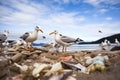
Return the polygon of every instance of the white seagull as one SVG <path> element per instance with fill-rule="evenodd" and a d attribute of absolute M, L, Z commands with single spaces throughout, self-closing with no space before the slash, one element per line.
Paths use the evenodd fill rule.
<path fill-rule="evenodd" d="M 4 49 L 5 45 L 6 47 L 8 45 L 7 39 L 9 32 L 10 31 L 4 30 L 4 33 L 0 34 L 0 46 L 1 50 Z M 7 45 L 6 45 L 6 44 L 7 44 Z"/>
<path fill-rule="evenodd" d="M 115 42 L 118 46 L 120 43 L 116 37 Z"/>
<path fill-rule="evenodd" d="M 20 38 L 18 40 L 10 44 L 13 45 L 13 48 L 16 49 L 20 47 L 21 46 L 25 45 L 24 41 Z"/>
<path fill-rule="evenodd" d="M 28 47 L 28 43 L 31 43 L 35 41 L 36 39 L 37 41 L 38 35 L 38 31 L 41 31 L 43 33 L 42 29 L 41 29 L 37 26 L 36 26 L 34 31 L 32 32 L 27 32 L 23 34 L 20 38 L 22 38 L 27 44 Z"/>
<path fill-rule="evenodd" d="M 62 46 L 63 46 L 62 52 L 63 54 L 63 56 L 66 51 L 66 47 L 67 47 L 76 43 L 77 42 L 84 41 L 78 38 L 76 39 L 65 36 L 62 35 L 58 33 L 59 32 L 55 30 L 55 31 L 50 33 L 50 34 L 48 35 L 55 34 L 55 41 Z"/>

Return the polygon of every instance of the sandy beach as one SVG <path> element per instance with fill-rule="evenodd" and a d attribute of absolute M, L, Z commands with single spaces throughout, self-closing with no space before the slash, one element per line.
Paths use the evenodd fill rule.
<path fill-rule="evenodd" d="M 68 68 L 70 70 L 72 70 L 72 74 L 66 75 L 67 77 L 71 76 L 75 78 L 73 79 L 64 79 L 64 80 L 120 80 L 120 75 L 119 77 L 120 71 L 120 60 L 119 62 L 120 56 L 120 50 L 114 51 L 96 50 L 89 51 L 87 50 L 83 51 L 67 52 L 64 56 L 60 53 L 62 52 L 58 52 L 43 48 L 33 48 L 33 50 L 29 51 L 28 51 L 23 48 L 20 48 L 16 50 L 9 50 L 6 52 L 1 52 L 0 57 L 0 62 L 1 64 L 0 69 L 2 72 L 2 74 L 0 74 L 0 80 L 52 80 L 48 78 L 52 77 L 52 75 L 56 75 L 54 72 L 51 76 L 47 77 L 43 75 L 47 72 L 43 71 L 42 71 L 38 74 L 41 74 L 37 77 L 35 77 L 32 75 L 31 74 L 33 70 L 33 64 L 37 63 L 48 64 L 54 65 L 56 63 L 63 62 L 67 62 L 77 64 L 79 63 L 84 66 L 87 67 L 85 63 L 86 59 L 85 57 L 88 56 L 97 56 L 99 54 L 106 55 L 108 56 L 108 60 L 109 61 L 105 62 L 105 70 L 101 71 L 98 71 L 96 70 L 87 74 L 84 73 L 79 70 L 76 70 Z M 28 71 L 22 72 L 19 67 L 16 67 L 14 63 L 16 63 L 23 66 L 24 65 L 28 65 L 26 66 L 30 67 Z M 57 76 L 59 76 L 59 74 L 63 74 L 59 72 L 61 71 L 56 71 L 57 73 Z M 49 68 L 45 68 L 44 70 L 49 70 Z M 63 80 L 63 79 L 60 79 L 58 77 L 58 80 Z M 63 68 L 64 70 L 66 69 L 64 68 Z"/>

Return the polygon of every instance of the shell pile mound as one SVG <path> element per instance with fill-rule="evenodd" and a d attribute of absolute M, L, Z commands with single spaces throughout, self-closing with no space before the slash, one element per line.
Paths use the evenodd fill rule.
<path fill-rule="evenodd" d="M 8 49 L 8 51 L 7 52 L 3 51 L 1 52 L 0 57 L 0 69 L 2 73 L 0 75 L 0 80 L 98 80 L 120 80 L 120 75 L 119 77 L 120 71 L 120 50 L 114 51 L 95 50 L 93 51 L 82 51 L 68 52 L 64 55 L 61 55 L 61 53 L 54 50 L 50 50 L 45 48 L 38 48 L 34 47 L 30 50 L 27 50 L 23 47 L 19 47 L 21 48 L 13 49 Z"/>

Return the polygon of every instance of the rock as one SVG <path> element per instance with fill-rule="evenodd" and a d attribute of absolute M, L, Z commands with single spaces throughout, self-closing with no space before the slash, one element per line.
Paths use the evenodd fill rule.
<path fill-rule="evenodd" d="M 120 46 L 116 46 L 114 47 L 109 51 L 115 51 L 120 50 Z"/>
<path fill-rule="evenodd" d="M 1 77 L 7 74 L 8 66 L 8 60 L 3 57 L 0 57 L 0 73 L 1 71 L 0 76 Z"/>
<path fill-rule="evenodd" d="M 65 57 L 61 57 L 57 60 L 62 61 L 69 61 L 73 59 L 73 57 L 72 56 L 69 56 Z"/>

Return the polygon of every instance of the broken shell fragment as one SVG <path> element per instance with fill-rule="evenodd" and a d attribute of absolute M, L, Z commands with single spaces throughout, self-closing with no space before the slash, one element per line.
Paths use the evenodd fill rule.
<path fill-rule="evenodd" d="M 35 64 L 34 67 L 35 65 L 34 71 L 33 69 L 32 74 L 34 77 L 38 77 L 40 72 L 46 67 L 49 65 L 45 64 Z"/>
<path fill-rule="evenodd" d="M 61 63 L 59 62 L 57 63 L 51 66 L 53 67 L 44 75 L 47 76 L 51 75 L 51 74 L 63 69 Z"/>

